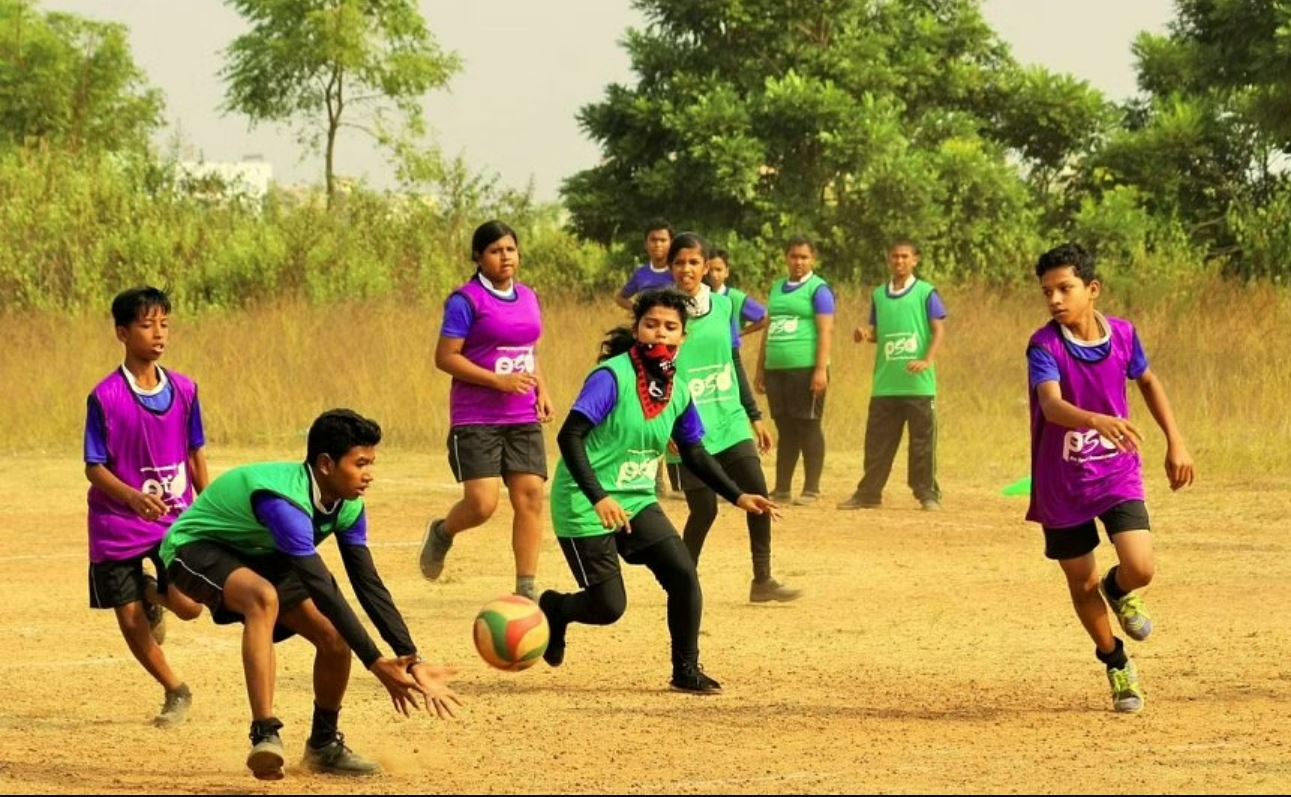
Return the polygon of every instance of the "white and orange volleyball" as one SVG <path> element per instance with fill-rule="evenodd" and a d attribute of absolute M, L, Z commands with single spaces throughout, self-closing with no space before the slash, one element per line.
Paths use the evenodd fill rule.
<path fill-rule="evenodd" d="M 549 627 L 545 616 L 536 603 L 520 595 L 508 595 L 490 602 L 481 609 L 475 618 L 473 633 L 476 649 L 485 662 L 497 669 L 508 671 L 524 670 L 536 663 L 545 651 L 549 640 Z"/>

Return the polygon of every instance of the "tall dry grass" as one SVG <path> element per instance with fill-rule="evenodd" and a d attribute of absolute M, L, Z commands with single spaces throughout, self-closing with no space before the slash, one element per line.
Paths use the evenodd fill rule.
<path fill-rule="evenodd" d="M 194 377 L 199 382 L 210 445 L 266 447 L 290 453 L 302 448 L 305 429 L 316 413 L 332 406 L 350 406 L 381 420 L 391 445 L 439 452 L 447 431 L 447 378 L 432 363 L 440 308 L 387 302 L 317 307 L 301 302 L 185 318 L 181 310 L 174 318 L 172 343 L 163 363 Z M 1291 318 L 1291 296 L 1284 289 L 1214 282 L 1165 290 L 1106 295 L 1101 308 L 1136 322 L 1155 371 L 1164 380 L 1201 472 L 1278 476 L 1291 467 L 1291 415 L 1285 407 L 1291 388 L 1283 335 Z M 948 338 L 939 361 L 940 468 L 944 480 L 1003 481 L 1026 475 L 1028 461 L 1025 344 L 1030 332 L 1047 319 L 1038 291 L 997 291 L 980 286 L 943 289 L 950 313 Z M 5 388 L 0 413 L 0 450 L 14 455 L 35 450 L 80 452 L 86 393 L 122 356 L 108 319 L 24 314 L 0 317 L 0 382 Z M 867 305 L 863 296 L 843 294 L 840 307 L 826 428 L 832 458 L 860 459 L 874 347 L 851 343 L 849 330 L 864 318 Z M 562 417 L 592 363 L 603 331 L 625 318 L 616 308 L 547 298 L 542 364 Z M 1135 406 L 1139 423 L 1149 430 L 1148 459 L 1155 464 L 1164 454 L 1163 440 L 1140 402 Z M 761 341 L 749 346 L 750 363 Z"/>

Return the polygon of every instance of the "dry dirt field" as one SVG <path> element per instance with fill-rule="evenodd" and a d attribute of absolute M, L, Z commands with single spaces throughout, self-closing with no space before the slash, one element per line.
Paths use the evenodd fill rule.
<path fill-rule="evenodd" d="M 424 583 L 414 561 L 423 523 L 456 496 L 441 455 L 385 450 L 369 500 L 376 559 L 422 649 L 432 658 L 461 667 L 457 688 L 468 704 L 457 722 L 397 717 L 376 680 L 357 668 L 341 721 L 352 747 L 385 763 L 386 774 L 359 782 L 313 775 L 291 765 L 286 781 L 255 782 L 243 766 L 248 718 L 240 668 L 238 628 L 171 621 L 166 655 L 196 693 L 189 724 L 169 733 L 150 727 L 162 693 L 132 660 L 109 613 L 87 608 L 83 475 L 76 456 L 0 458 L 0 792 L 410 793 L 449 792 L 773 793 L 778 792 L 1285 792 L 1291 789 L 1291 544 L 1287 536 L 1291 492 L 1276 474 L 1227 483 L 1203 480 L 1190 492 L 1170 496 L 1153 465 L 1149 491 L 1158 551 L 1158 578 L 1147 594 L 1158 627 L 1149 643 L 1131 643 L 1147 692 L 1147 710 L 1135 717 L 1112 714 L 1105 679 L 1069 606 L 1060 572 L 1042 557 L 1039 530 L 1021 521 L 1023 502 L 1000 497 L 998 479 L 983 473 L 944 474 L 945 512 L 918 513 L 897 467 L 882 511 L 843 513 L 832 509 L 854 480 L 856 455 L 832 450 L 821 506 L 788 509 L 774 536 L 778 576 L 809 591 L 796 605 L 749 606 L 747 539 L 734 509 L 725 508 L 705 553 L 703 663 L 725 686 L 724 695 L 706 698 L 670 693 L 663 596 L 647 572 L 628 567 L 629 610 L 616 627 L 572 629 L 566 665 L 511 674 L 489 670 L 473 651 L 469 630 L 476 609 L 510 588 L 509 510 L 457 542 L 441 584 Z M 294 639 L 280 647 L 277 709 L 291 756 L 302 748 L 309 724 L 311 648 Z M 540 584 L 568 588 L 574 584 L 553 540 L 544 549 Z M 283 451 L 211 451 L 214 471 Z M 666 500 L 664 507 L 680 527 L 685 504 Z"/>

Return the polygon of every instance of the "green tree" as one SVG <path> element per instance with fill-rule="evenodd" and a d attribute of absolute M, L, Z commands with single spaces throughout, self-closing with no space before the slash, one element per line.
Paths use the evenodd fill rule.
<path fill-rule="evenodd" d="M 159 91 L 148 86 L 144 72 L 133 62 L 126 30 L 122 25 L 88 20 L 66 13 L 41 13 L 31 0 L 0 0 L 0 146 L 24 145 L 41 142 L 58 147 L 107 151 L 145 148 L 162 121 L 163 100 Z"/>
<path fill-rule="evenodd" d="M 440 49 L 413 0 L 227 0 L 251 25 L 250 31 L 238 37 L 226 51 L 228 62 L 222 73 L 227 82 L 225 109 L 246 114 L 253 123 L 296 121 L 301 143 L 323 148 L 328 201 L 333 200 L 335 184 L 334 154 L 337 138 L 342 128 L 360 129 L 397 154 L 425 132 L 421 100 L 428 91 L 444 86 L 460 67 L 458 57 Z"/>

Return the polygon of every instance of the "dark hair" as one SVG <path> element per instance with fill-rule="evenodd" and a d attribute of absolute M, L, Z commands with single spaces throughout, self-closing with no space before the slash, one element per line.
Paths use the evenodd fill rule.
<path fill-rule="evenodd" d="M 800 246 L 807 246 L 814 256 L 817 252 L 816 247 L 813 241 L 805 235 L 795 235 L 789 239 L 785 247 L 786 254 L 793 249 Z"/>
<path fill-rule="evenodd" d="M 309 429 L 307 441 L 307 464 L 314 465 L 320 456 L 326 454 L 336 463 L 352 449 L 362 446 L 374 446 L 380 443 L 382 435 L 381 428 L 376 421 L 368 419 L 349 409 L 333 409 L 325 412 L 316 418 Z"/>
<path fill-rule="evenodd" d="M 661 218 L 656 218 L 651 220 L 645 228 L 644 237 L 648 239 L 651 233 L 660 230 L 664 230 L 668 232 L 670 239 L 676 234 L 670 222 Z"/>
<path fill-rule="evenodd" d="M 722 260 L 729 268 L 731 264 L 731 258 L 730 253 L 728 250 L 721 248 L 714 248 L 708 255 L 708 260 Z"/>
<path fill-rule="evenodd" d="M 1077 243 L 1067 243 L 1049 250 L 1040 256 L 1035 269 L 1036 276 L 1041 279 L 1047 271 L 1067 267 L 1072 268 L 1076 276 L 1081 279 L 1083 283 L 1087 285 L 1097 279 L 1094 255 Z"/>
<path fill-rule="evenodd" d="M 682 232 L 672 238 L 668 254 L 668 261 L 670 265 L 681 251 L 687 249 L 699 249 L 703 258 L 707 260 L 708 245 L 699 234 L 692 232 Z"/>
<path fill-rule="evenodd" d="M 889 254 L 899 248 L 909 248 L 914 254 L 917 257 L 921 255 L 921 251 L 918 245 L 912 239 L 903 237 L 895 240 L 888 248 Z"/>
<path fill-rule="evenodd" d="M 171 303 L 167 294 L 162 290 L 149 286 L 142 286 L 122 292 L 114 298 L 111 308 L 115 326 L 120 327 L 128 327 L 136 321 L 147 316 L 152 309 L 159 308 L 166 314 L 171 313 Z"/>
<path fill-rule="evenodd" d="M 500 239 L 508 236 L 512 237 L 518 247 L 520 240 L 518 234 L 509 225 L 497 220 L 492 220 L 482 224 L 474 231 L 472 239 L 472 259 L 477 260 L 481 257 L 487 247 Z"/>
<path fill-rule="evenodd" d="M 688 320 L 691 306 L 690 298 L 672 288 L 666 288 L 646 291 L 638 295 L 633 306 L 634 321 L 632 326 L 621 326 L 610 330 L 601 344 L 598 363 L 630 350 L 636 341 L 635 328 L 651 309 L 658 306 L 673 309 L 678 313 L 684 330 Z"/>

